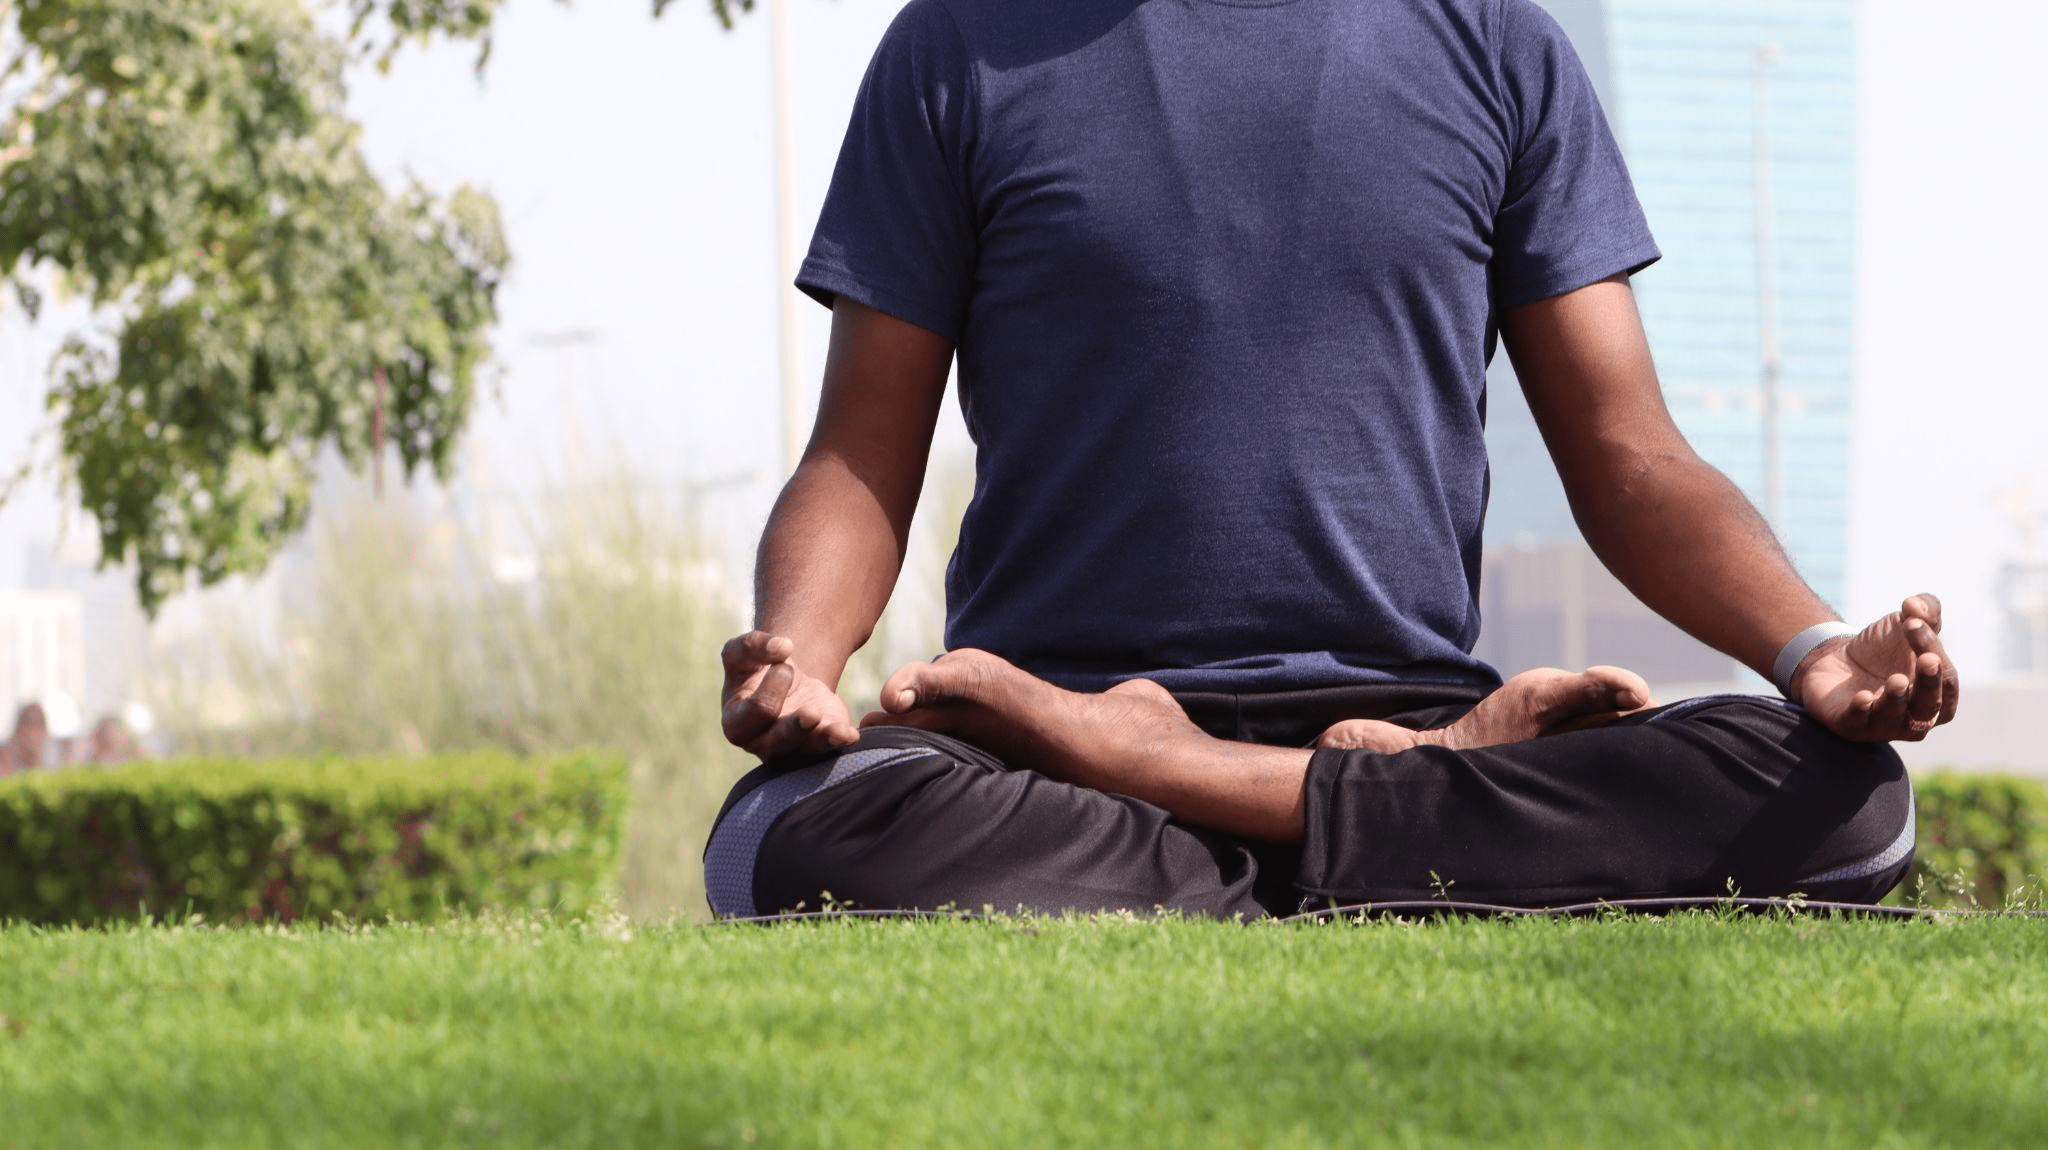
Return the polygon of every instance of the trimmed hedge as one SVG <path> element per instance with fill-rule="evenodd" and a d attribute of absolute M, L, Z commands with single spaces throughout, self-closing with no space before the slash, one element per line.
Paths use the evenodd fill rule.
<path fill-rule="evenodd" d="M 2041 906 L 2048 877 L 2048 783 L 2040 779 L 2006 775 L 1935 772 L 1914 776 L 1918 819 L 1918 839 L 1914 868 L 1895 896 L 1910 904 L 1997 907 L 2018 903 Z"/>
<path fill-rule="evenodd" d="M 183 761 L 106 770 L 74 769 L 0 778 L 0 918 L 49 924 L 85 923 L 196 912 L 215 922 L 322 920 L 338 913 L 357 920 L 432 920 L 456 909 L 523 908 L 587 909 L 610 891 L 617 870 L 628 794 L 625 768 L 614 756 L 587 753 L 531 761 L 496 752 L 407 760 Z"/>
<path fill-rule="evenodd" d="M 169 762 L 106 770 L 76 769 L 0 777 L 0 919 L 50 924 L 87 923 L 197 911 L 215 922 L 319 920 L 339 913 L 356 920 L 434 920 L 453 910 L 548 908 L 572 913 L 588 909 L 610 893 L 619 862 L 628 796 L 625 766 L 614 756 L 588 753 L 528 761 L 498 751 L 435 758 Z M 1919 843 L 1912 872 L 1888 901 L 1925 905 L 2041 905 L 2048 894 L 2048 781 L 2016 776 L 1935 772 L 1915 776 Z"/>

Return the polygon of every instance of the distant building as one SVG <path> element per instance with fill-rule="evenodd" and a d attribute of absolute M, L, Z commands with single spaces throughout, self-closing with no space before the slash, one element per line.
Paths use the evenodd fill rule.
<path fill-rule="evenodd" d="M 2014 559 L 2001 564 L 1995 588 L 2000 636 L 2000 670 L 2025 677 L 2048 678 L 2048 561 Z"/>
<path fill-rule="evenodd" d="M 2000 566 L 1993 586 L 1999 636 L 1999 670 L 2004 673 L 2048 683 L 2048 509 L 2032 489 L 2022 486 L 2006 491 L 2000 500 L 2013 528 L 2017 545 Z"/>
<path fill-rule="evenodd" d="M 82 603 L 77 594 L 63 591 L 29 591 L 0 589 L 0 706 L 4 706 L 4 715 L 0 715 L 0 739 L 4 736 L 17 711 L 27 703 L 65 699 L 74 710 L 85 695 L 87 684 Z"/>
<path fill-rule="evenodd" d="M 1482 615 L 1485 625 L 1475 654 L 1506 673 L 1545 665 L 1575 669 L 1605 664 L 1636 670 L 1655 687 L 1711 689 L 1728 685 L 1738 672 L 1734 661 L 1683 634 L 1644 606 L 1617 581 L 1582 543 L 1494 547 L 1487 551 L 1482 579 Z"/>
<path fill-rule="evenodd" d="M 1670 410 L 1694 446 L 1771 514 L 1765 431 L 1766 299 L 1775 301 L 1778 360 L 1778 531 L 1799 570 L 1823 597 L 1840 605 L 1846 593 L 1853 352 L 1855 155 L 1855 4 L 1843 0 L 1537 0 L 1557 18 L 1578 49 L 1620 141 L 1664 260 L 1636 280 L 1636 291 Z M 1488 419 L 1494 478 L 1487 528 L 1489 549 L 1583 547 L 1555 474 L 1504 354 L 1490 370 Z M 1542 563 L 1493 570 L 1503 578 L 1548 578 Z M 1559 598 L 1563 591 L 1507 587 L 1504 599 Z M 1482 634 L 1482 649 L 1513 652 L 1518 644 Z M 1691 644 L 1667 627 L 1672 643 Z M 1500 669 L 1522 669 L 1511 657 Z"/>

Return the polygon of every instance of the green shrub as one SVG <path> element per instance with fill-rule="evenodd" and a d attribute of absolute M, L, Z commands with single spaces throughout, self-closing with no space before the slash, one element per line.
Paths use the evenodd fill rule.
<path fill-rule="evenodd" d="M 626 770 L 612 757 L 585 753 L 536 761 L 490 752 L 422 759 L 196 760 L 111 770 L 74 769 L 0 779 L 0 918 L 61 925 L 196 911 L 217 922 L 310 919 L 435 919 L 451 909 L 544 908 L 583 911 L 608 893 L 616 875 L 627 800 Z"/>
<path fill-rule="evenodd" d="M 2016 776 L 1939 772 L 1915 776 L 1918 828 L 1916 860 L 1898 895 L 1908 904 L 1999 907 L 2017 903 L 2039 903 L 2048 874 L 2048 785 L 2041 780 Z"/>

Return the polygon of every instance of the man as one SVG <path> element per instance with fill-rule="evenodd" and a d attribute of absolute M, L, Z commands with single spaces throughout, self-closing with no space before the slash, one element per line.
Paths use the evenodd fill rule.
<path fill-rule="evenodd" d="M 722 915 L 841 901 L 900 907 L 1166 908 L 1255 917 L 1314 903 L 1454 895 L 1510 903 L 1725 891 L 1877 899 L 1904 874 L 1912 851 L 1911 788 L 1886 740 L 1918 738 L 1954 713 L 1958 685 L 1929 595 L 1857 633 L 1806 588 L 1749 502 L 1687 445 L 1666 413 L 1627 279 L 1658 255 L 1592 88 L 1558 27 L 1528 0 L 911 0 L 884 39 L 865 81 L 800 285 L 835 311 L 816 431 L 764 534 L 757 569 L 757 629 L 726 646 L 725 733 L 765 762 L 734 789 L 707 850 L 707 890 Z M 1506 344 L 1590 545 L 1634 594 L 1699 639 L 1774 677 L 1789 703 L 1725 696 L 1652 711 L 1642 680 L 1613 667 L 1499 678 L 1472 656 L 1485 487 L 1484 371 L 1497 337 Z M 948 656 L 898 671 L 859 728 L 832 692 L 848 655 L 866 640 L 897 575 L 950 362 L 955 357 L 978 478 L 948 575 Z"/>

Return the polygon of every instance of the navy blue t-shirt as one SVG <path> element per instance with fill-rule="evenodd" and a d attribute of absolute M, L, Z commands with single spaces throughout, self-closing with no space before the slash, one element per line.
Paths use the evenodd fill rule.
<path fill-rule="evenodd" d="M 1488 477 L 1483 431 L 1485 373 L 1500 311 L 1646 266 L 1658 254 L 1590 82 L 1557 23 L 1528 0 L 910 0 L 869 67 L 799 285 L 827 304 L 840 294 L 943 335 L 957 345 L 960 400 L 977 452 L 976 484 L 948 573 L 948 646 L 987 648 L 1058 684 L 1092 690 L 1141 674 L 1174 689 L 1249 692 L 1379 681 L 1494 682 L 1494 672 L 1469 654 L 1479 630 L 1477 584 Z"/>

